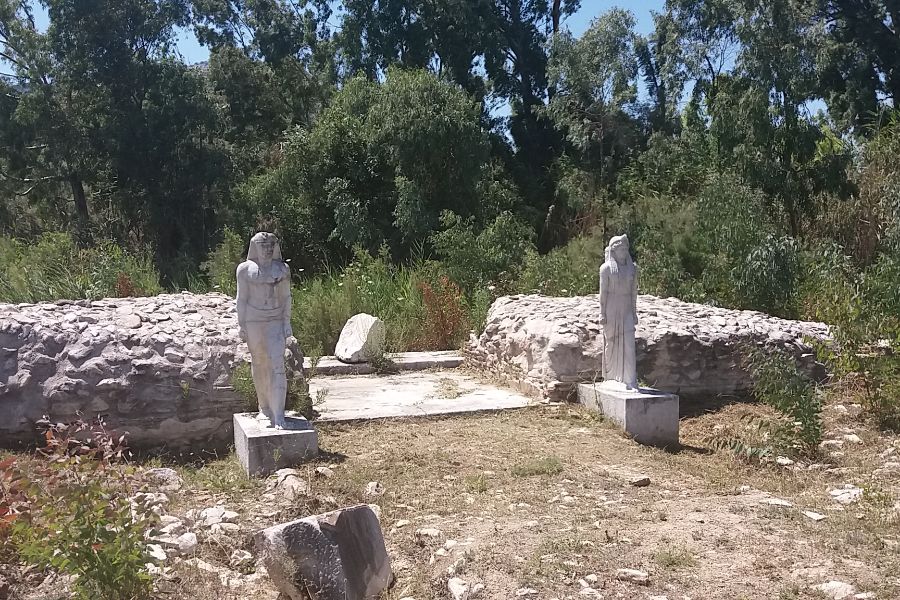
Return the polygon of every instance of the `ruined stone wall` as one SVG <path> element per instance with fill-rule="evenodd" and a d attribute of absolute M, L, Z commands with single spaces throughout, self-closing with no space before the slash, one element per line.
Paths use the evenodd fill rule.
<path fill-rule="evenodd" d="M 796 359 L 801 368 L 817 378 L 825 375 L 822 366 L 816 362 L 810 340 L 828 340 L 828 328 L 825 324 L 781 319 L 753 311 L 737 311 L 640 294 L 637 305 L 639 320 L 636 332 L 638 378 L 644 384 L 691 398 L 742 393 L 749 389 L 749 377 L 742 365 L 741 348 L 747 344 L 785 351 Z M 546 398 L 563 399 L 568 397 L 575 382 L 599 380 L 603 346 L 599 314 L 599 295 L 565 298 L 528 295 L 498 297 L 489 311 L 484 332 L 479 337 L 472 336 L 466 349 L 467 361 L 472 365 L 499 375 L 522 389 Z"/>
<path fill-rule="evenodd" d="M 115 431 L 128 432 L 131 445 L 138 448 L 164 448 L 176 451 L 221 449 L 232 443 L 232 413 L 248 410 L 244 399 L 235 394 L 230 382 L 233 369 L 250 358 L 246 346 L 238 337 L 235 299 L 219 293 L 200 295 L 183 293 L 151 297 L 14 305 L 0 304 L 0 445 L 9 446 L 33 440 L 36 421 L 45 415 L 55 422 L 73 420 L 80 411 L 87 420 L 101 414 Z M 300 374 L 303 355 L 295 344 L 290 347 L 288 366 Z"/>

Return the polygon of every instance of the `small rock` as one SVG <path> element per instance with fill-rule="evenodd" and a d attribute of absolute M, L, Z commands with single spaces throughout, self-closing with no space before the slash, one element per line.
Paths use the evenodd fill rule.
<path fill-rule="evenodd" d="M 843 436 L 844 441 L 854 444 L 863 444 L 863 440 L 859 436 L 855 434 L 847 434 Z"/>
<path fill-rule="evenodd" d="M 240 515 L 234 511 L 225 510 L 222 514 L 222 521 L 228 523 L 233 523 L 237 521 Z"/>
<path fill-rule="evenodd" d="M 235 549 L 230 556 L 229 563 L 232 568 L 239 569 L 253 564 L 254 559 L 252 554 L 245 550 L 239 549 Z"/>
<path fill-rule="evenodd" d="M 856 592 L 855 588 L 850 584 L 843 582 L 833 580 L 817 585 L 811 587 L 820 592 L 828 598 L 835 600 L 843 600 L 852 597 Z"/>
<path fill-rule="evenodd" d="M 158 544 L 148 544 L 148 553 L 151 558 L 158 562 L 162 562 L 167 559 L 167 555 L 163 548 Z"/>
<path fill-rule="evenodd" d="M 366 486 L 364 493 L 365 496 L 370 498 L 375 497 L 381 496 L 384 492 L 384 488 L 379 482 L 375 481 L 370 481 Z"/>
<path fill-rule="evenodd" d="M 448 581 L 448 589 L 455 600 L 466 600 L 468 597 L 469 586 L 465 581 L 455 576 Z"/>
<path fill-rule="evenodd" d="M 599 579 L 597 575 L 595 574 L 589 574 L 584 577 L 584 578 L 587 582 L 591 584 L 595 584 L 597 583 Z"/>
<path fill-rule="evenodd" d="M 474 598 L 478 597 L 485 588 L 485 585 L 481 583 L 476 583 L 470 588 L 469 598 Z"/>
<path fill-rule="evenodd" d="M 515 594 L 516 597 L 522 597 L 534 595 L 538 595 L 538 591 L 532 588 L 521 588 L 516 591 Z"/>
<path fill-rule="evenodd" d="M 778 498 L 769 498 L 761 500 L 761 504 L 765 504 L 773 506 L 789 508 L 794 506 L 791 502 Z"/>
<path fill-rule="evenodd" d="M 630 484 L 635 487 L 645 487 L 650 485 L 650 478 L 646 476 L 641 476 L 630 480 Z"/>
<path fill-rule="evenodd" d="M 309 485 L 300 475 L 295 469 L 282 469 L 276 472 L 276 478 L 275 490 L 281 493 L 283 497 L 289 501 L 294 501 L 298 499 L 309 495 Z"/>
<path fill-rule="evenodd" d="M 183 485 L 183 481 L 180 475 L 174 469 L 168 468 L 151 468 L 143 472 L 143 478 L 161 492 L 171 493 L 179 491 Z"/>
<path fill-rule="evenodd" d="M 420 539 L 426 538 L 430 538 L 435 539 L 442 537 L 443 533 L 439 529 L 433 528 L 422 528 L 415 531 L 415 536 Z"/>
<path fill-rule="evenodd" d="M 849 484 L 845 484 L 844 488 L 832 490 L 829 493 L 835 501 L 841 504 L 850 504 L 858 502 L 861 498 L 864 491 L 860 488 Z"/>
<path fill-rule="evenodd" d="M 794 461 L 787 457 L 782 456 L 778 456 L 775 460 L 776 464 L 780 466 L 790 466 L 794 464 Z"/>
<path fill-rule="evenodd" d="M 224 535 L 238 533 L 240 530 L 240 526 L 235 523 L 223 522 L 214 524 L 210 528 L 210 533 L 213 535 Z"/>
<path fill-rule="evenodd" d="M 596 598 L 602 598 L 602 594 L 597 590 L 589 587 L 585 587 L 580 590 L 579 593 L 580 596 Z"/>
<path fill-rule="evenodd" d="M 820 443 L 819 446 L 821 449 L 826 450 L 839 449 L 843 447 L 844 443 L 842 440 L 831 439 L 829 440 L 825 440 Z"/>
<path fill-rule="evenodd" d="M 317 476 L 320 476 L 325 478 L 329 478 L 333 477 L 334 473 L 333 469 L 325 466 L 320 466 L 316 468 L 315 472 Z"/>
<path fill-rule="evenodd" d="M 562 502 L 565 504 L 575 504 L 576 502 L 576 498 L 572 496 L 568 495 L 564 496 L 563 495 Z"/>
<path fill-rule="evenodd" d="M 399 528 L 397 529 L 402 528 L 411 524 L 411 521 L 404 519 L 400 519 L 402 520 L 398 520 L 395 524 L 394 527 Z"/>
<path fill-rule="evenodd" d="M 805 510 L 801 513 L 816 522 L 824 520 L 826 517 L 825 515 L 812 511 Z"/>
<path fill-rule="evenodd" d="M 192 532 L 187 532 L 177 537 L 176 541 L 179 553 L 183 555 L 192 553 L 197 548 L 198 542 L 197 536 Z"/>
<path fill-rule="evenodd" d="M 865 592 L 863 593 L 858 593 L 852 597 L 856 600 L 875 600 L 876 596 L 873 592 Z"/>
<path fill-rule="evenodd" d="M 223 521 L 224 519 L 225 511 L 224 507 L 218 506 L 202 509 L 197 517 L 197 524 L 204 527 L 210 527 Z"/>
<path fill-rule="evenodd" d="M 623 581 L 644 585 L 649 585 L 649 574 L 643 571 L 623 568 L 616 571 L 616 580 Z"/>

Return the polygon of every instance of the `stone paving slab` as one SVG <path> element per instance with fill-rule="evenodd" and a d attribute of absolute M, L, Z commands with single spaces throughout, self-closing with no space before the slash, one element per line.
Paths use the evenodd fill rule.
<path fill-rule="evenodd" d="M 463 361 L 462 355 L 455 351 L 436 351 L 434 352 L 408 352 L 387 354 L 386 358 L 392 361 L 400 371 L 413 371 L 431 369 L 451 369 L 459 367 Z M 339 361 L 335 356 L 323 356 L 316 365 L 316 375 L 320 376 L 343 375 L 364 375 L 374 373 L 374 368 L 367 363 L 355 364 L 349 364 Z M 304 372 L 309 373 L 311 366 L 311 361 L 307 356 L 304 360 Z"/>
<path fill-rule="evenodd" d="M 523 408 L 534 402 L 526 396 L 511 390 L 486 384 L 468 375 L 456 372 L 413 372 L 385 376 L 369 375 L 317 377 L 310 381 L 310 393 L 314 399 L 320 389 L 328 390 L 324 403 L 315 407 L 320 413 L 318 421 L 341 421 L 404 417 L 412 417 Z"/>

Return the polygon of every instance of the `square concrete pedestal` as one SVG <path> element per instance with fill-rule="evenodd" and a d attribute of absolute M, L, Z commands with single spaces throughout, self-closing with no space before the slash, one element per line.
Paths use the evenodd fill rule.
<path fill-rule="evenodd" d="M 233 416 L 236 455 L 248 476 L 266 476 L 279 469 L 293 466 L 318 454 L 318 440 L 317 433 L 307 419 L 297 416 L 286 415 L 286 428 L 279 430 L 268 427 L 268 421 L 258 421 L 255 413 L 238 413 Z"/>
<path fill-rule="evenodd" d="M 636 441 L 642 444 L 657 446 L 676 446 L 679 442 L 679 399 L 677 395 L 648 388 L 637 390 L 618 389 L 607 383 L 578 384 L 577 394 L 579 402 L 585 406 L 601 413 L 623 429 Z"/>

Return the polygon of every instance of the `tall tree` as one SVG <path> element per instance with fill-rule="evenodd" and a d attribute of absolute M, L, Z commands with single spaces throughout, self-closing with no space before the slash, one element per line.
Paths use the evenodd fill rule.
<path fill-rule="evenodd" d="M 817 16 L 827 34 L 827 39 L 823 41 L 821 51 L 823 58 L 820 71 L 822 92 L 827 101 L 831 115 L 842 126 L 856 128 L 858 134 L 867 134 L 866 126 L 872 123 L 886 110 L 900 106 L 900 3 L 895 0 L 818 0 Z"/>
<path fill-rule="evenodd" d="M 640 125 L 635 118 L 637 91 L 638 60 L 635 51 L 634 17 L 631 13 L 620 9 L 612 9 L 595 20 L 581 38 L 576 39 L 567 32 L 555 36 L 551 49 L 549 71 L 555 92 L 546 112 L 556 125 L 565 132 L 576 171 L 581 173 L 579 179 L 584 204 L 600 204 L 604 223 L 604 240 L 607 236 L 605 229 L 608 199 L 618 173 L 631 156 L 640 137 Z"/>

